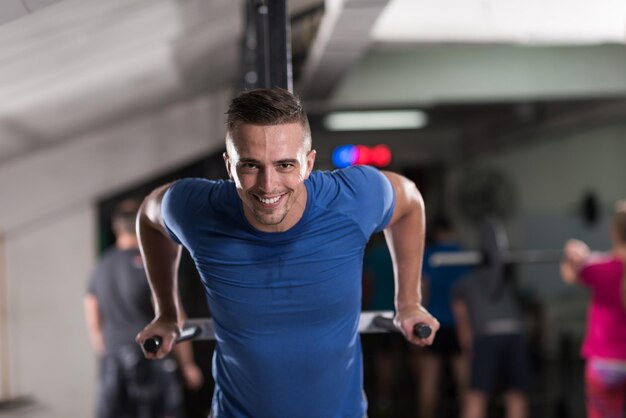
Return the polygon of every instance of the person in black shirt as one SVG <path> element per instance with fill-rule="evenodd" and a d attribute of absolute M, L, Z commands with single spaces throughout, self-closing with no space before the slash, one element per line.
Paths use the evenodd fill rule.
<path fill-rule="evenodd" d="M 194 362 L 190 343 L 179 344 L 174 352 L 177 362 L 170 358 L 157 361 L 146 360 L 135 342 L 135 336 L 154 316 L 149 285 L 147 281 L 135 231 L 135 219 L 140 202 L 126 199 L 117 207 L 113 215 L 112 224 L 116 239 L 115 246 L 107 250 L 94 269 L 89 281 L 84 303 L 86 320 L 92 346 L 101 359 L 97 413 L 98 418 L 181 418 L 183 414 L 183 396 L 177 369 L 177 365 L 187 387 L 195 389 L 202 385 L 202 374 Z"/>

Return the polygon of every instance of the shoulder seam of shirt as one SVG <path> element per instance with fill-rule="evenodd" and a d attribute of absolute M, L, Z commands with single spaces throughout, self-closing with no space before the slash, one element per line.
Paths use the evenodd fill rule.
<path fill-rule="evenodd" d="M 331 212 L 349 220 L 352 224 L 355 224 L 357 228 L 360 232 L 363 237 L 367 242 L 368 238 L 363 230 L 360 225 L 359 222 L 345 213 L 341 211 L 332 208 L 327 205 L 317 205 L 321 208 L 322 208 L 327 211 Z"/>

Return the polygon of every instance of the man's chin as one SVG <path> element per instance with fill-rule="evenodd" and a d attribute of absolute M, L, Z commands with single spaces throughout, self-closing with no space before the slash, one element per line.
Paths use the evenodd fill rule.
<path fill-rule="evenodd" d="M 260 224 L 268 226 L 275 226 L 280 224 L 284 220 L 286 215 L 280 216 L 265 216 L 258 214 L 254 217 Z"/>
<path fill-rule="evenodd" d="M 259 223 L 266 226 L 275 226 L 280 225 L 283 219 L 276 220 L 276 219 L 256 218 Z"/>

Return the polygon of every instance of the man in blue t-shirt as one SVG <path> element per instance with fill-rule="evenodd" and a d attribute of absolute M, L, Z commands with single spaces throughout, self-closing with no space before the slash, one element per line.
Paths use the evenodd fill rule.
<path fill-rule="evenodd" d="M 307 116 L 296 96 L 283 89 L 260 89 L 242 93 L 231 102 L 228 112 L 225 161 L 230 180 L 184 179 L 157 189 L 145 199 L 138 217 L 140 243 L 157 308 L 156 319 L 137 335 L 137 343 L 158 335 L 164 340 L 159 351 L 145 356 L 159 359 L 168 353 L 181 329 L 176 296 L 176 269 L 182 245 L 190 252 L 201 277 L 215 324 L 216 344 L 213 362 L 214 388 L 212 417 L 297 418 L 363 418 L 367 407 L 363 394 L 363 372 L 358 325 L 361 297 L 363 252 L 371 233 L 384 230 L 394 259 L 396 276 L 395 324 L 410 342 L 421 346 L 431 344 L 435 333 L 423 341 L 412 334 L 413 325 L 424 322 L 436 332 L 440 324 L 421 306 L 420 277 L 424 236 L 424 206 L 420 193 L 412 182 L 392 172 L 383 173 L 370 167 L 356 167 L 330 172 L 312 172 L 315 158 Z"/>

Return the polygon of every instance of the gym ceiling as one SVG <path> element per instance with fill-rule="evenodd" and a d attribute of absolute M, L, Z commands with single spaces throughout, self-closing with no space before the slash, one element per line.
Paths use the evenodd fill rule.
<path fill-rule="evenodd" d="M 423 130 L 393 134 L 425 144 L 424 163 L 446 159 L 452 146 L 462 156 L 518 144 L 552 130 L 574 130 L 582 124 L 598 124 L 626 118 L 626 3 L 620 0 L 577 0 L 575 8 L 566 0 L 535 1 L 397 0 L 289 0 L 295 91 L 304 98 L 315 128 L 323 132 L 322 117 L 333 110 L 420 109 L 428 113 L 429 123 Z M 245 24 L 243 2 L 228 0 L 1 0 L 0 8 L 0 164 L 119 121 L 138 116 L 230 85 L 239 86 L 241 39 Z M 316 134 L 316 143 L 338 141 L 337 133 Z M 390 136 L 388 132 L 376 132 L 370 141 Z"/>

